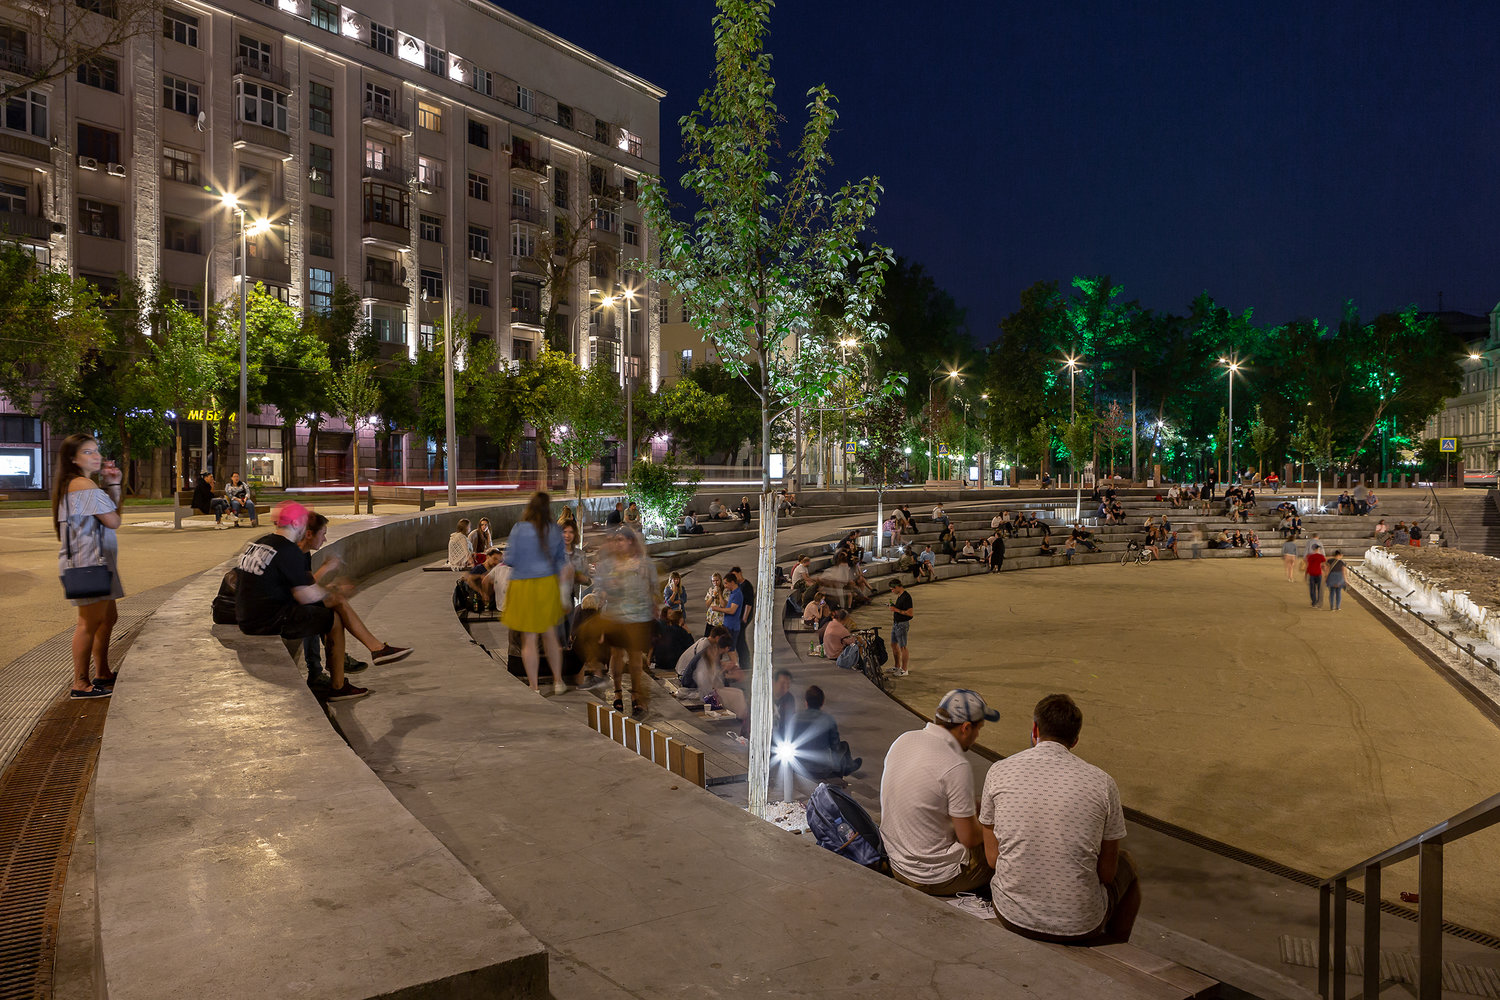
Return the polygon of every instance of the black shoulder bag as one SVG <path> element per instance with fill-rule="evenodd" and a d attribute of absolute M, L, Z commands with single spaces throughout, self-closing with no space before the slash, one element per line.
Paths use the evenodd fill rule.
<path fill-rule="evenodd" d="M 86 599 L 109 596 L 113 588 L 113 575 L 111 569 L 105 564 L 67 568 L 62 571 L 61 579 L 66 599 Z M 63 498 L 66 531 L 64 536 L 68 562 L 74 561 L 71 545 L 71 523 L 67 516 L 68 493 Z"/>

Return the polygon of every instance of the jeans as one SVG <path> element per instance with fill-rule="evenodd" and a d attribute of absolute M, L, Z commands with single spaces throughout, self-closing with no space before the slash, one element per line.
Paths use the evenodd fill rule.
<path fill-rule="evenodd" d="M 257 517 L 256 509 L 253 500 L 231 500 L 230 505 L 233 512 L 236 517 L 245 516 L 249 516 L 253 522 Z"/>
<path fill-rule="evenodd" d="M 309 636 L 303 639 L 304 656 L 309 681 L 317 677 L 322 670 L 322 659 L 323 641 L 321 636 Z"/>
<path fill-rule="evenodd" d="M 1344 587 L 1331 585 L 1328 588 L 1330 610 L 1335 610 L 1339 609 L 1341 604 L 1341 597 Z"/>
<path fill-rule="evenodd" d="M 1311 606 L 1316 607 L 1320 607 L 1322 602 L 1322 591 L 1323 579 L 1321 575 L 1309 575 L 1307 579 L 1310 598 Z"/>

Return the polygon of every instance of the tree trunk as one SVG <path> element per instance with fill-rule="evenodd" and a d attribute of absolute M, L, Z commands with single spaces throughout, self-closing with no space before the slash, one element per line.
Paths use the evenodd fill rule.
<path fill-rule="evenodd" d="M 318 460 L 318 449 L 321 420 L 309 420 L 309 434 L 307 448 L 307 484 L 316 485 L 319 479 L 317 466 Z"/>
<path fill-rule="evenodd" d="M 760 495 L 759 559 L 757 567 L 752 659 L 750 739 L 748 785 L 748 807 L 751 814 L 763 819 L 767 818 L 772 718 L 772 626 L 774 617 L 777 513 L 774 495 L 766 488 Z"/>
<path fill-rule="evenodd" d="M 352 453 L 353 475 L 353 510 L 356 515 L 359 511 L 360 497 L 359 456 L 357 426 L 351 441 Z"/>

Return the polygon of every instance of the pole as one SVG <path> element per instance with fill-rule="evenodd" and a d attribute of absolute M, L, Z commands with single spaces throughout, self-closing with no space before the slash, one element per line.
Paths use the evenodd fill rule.
<path fill-rule="evenodd" d="M 631 333 L 632 318 L 631 313 L 632 296 L 622 295 L 625 313 L 625 346 L 627 422 L 626 431 L 629 463 L 632 467 L 635 460 L 633 426 L 634 356 L 632 352 Z"/>
<path fill-rule="evenodd" d="M 206 348 L 209 344 L 209 271 L 212 260 L 213 242 L 210 238 L 205 256 L 205 272 L 203 290 L 203 322 Z M 204 400 L 200 429 L 200 453 L 199 472 L 208 467 L 208 412 L 211 407 L 211 397 Z M 209 226 L 213 225 L 213 214 L 209 215 Z"/>
<path fill-rule="evenodd" d="M 454 365 L 452 327 L 452 288 L 448 247 L 445 243 L 442 248 L 444 273 L 444 324 L 445 328 L 444 345 L 445 441 L 445 477 L 447 488 L 447 502 L 450 507 L 457 506 L 457 458 L 455 454 L 456 436 L 456 420 L 454 394 Z"/>
<path fill-rule="evenodd" d="M 1132 482 L 1136 482 L 1138 478 L 1137 427 L 1137 378 L 1136 371 L 1132 368 L 1132 406 L 1131 415 L 1132 437 Z"/>
<path fill-rule="evenodd" d="M 1233 380 L 1235 368 L 1231 367 L 1228 371 L 1229 388 L 1228 393 L 1228 435 L 1227 448 L 1228 478 L 1232 483 L 1235 479 L 1235 467 L 1233 459 Z"/>
<path fill-rule="evenodd" d="M 1076 490 L 1075 507 L 1075 524 L 1081 520 L 1081 479 L 1077 465 L 1077 456 L 1070 453 L 1070 461 Z M 1069 362 L 1070 378 L 1070 424 L 1076 423 L 1076 396 L 1075 385 L 1076 363 Z"/>
<path fill-rule="evenodd" d="M 246 314 L 247 248 L 246 216 L 243 209 L 237 209 L 240 228 L 239 332 L 239 411 L 238 415 L 239 471 L 244 481 L 248 484 L 250 480 L 248 466 L 247 387 L 247 337 Z"/>

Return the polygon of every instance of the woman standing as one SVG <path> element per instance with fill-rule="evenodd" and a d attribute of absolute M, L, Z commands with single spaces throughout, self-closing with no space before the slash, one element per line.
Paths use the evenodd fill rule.
<path fill-rule="evenodd" d="M 1288 582 L 1295 581 L 1295 570 L 1297 558 L 1297 547 L 1294 535 L 1287 535 L 1284 540 L 1281 549 Z"/>
<path fill-rule="evenodd" d="M 721 573 L 713 573 L 711 582 L 704 599 L 706 610 L 706 624 L 703 636 L 707 637 L 715 626 L 723 626 L 723 613 L 713 609 L 719 606 L 723 606 L 725 596 L 723 580 Z"/>
<path fill-rule="evenodd" d="M 1335 550 L 1325 569 L 1325 576 L 1329 594 L 1330 611 L 1336 611 L 1340 609 L 1342 592 L 1346 585 L 1345 570 L 1345 564 L 1341 550 Z"/>
<path fill-rule="evenodd" d="M 649 712 L 651 688 L 644 671 L 651 647 L 652 623 L 657 613 L 656 572 L 639 535 L 632 531 L 621 531 L 610 537 L 599 556 L 596 588 L 603 594 L 602 639 L 611 651 L 609 663 L 614 685 L 614 710 L 623 712 L 622 669 L 628 665 L 632 680 L 632 715 L 638 718 Z"/>
<path fill-rule="evenodd" d="M 447 564 L 450 569 L 456 572 L 463 572 L 471 568 L 474 562 L 474 551 L 469 543 L 470 521 L 466 518 L 460 518 L 448 540 L 448 555 Z"/>
<path fill-rule="evenodd" d="M 110 635 L 118 617 L 116 601 L 124 596 L 117 566 L 117 542 L 115 530 L 120 524 L 121 472 L 112 461 L 104 462 L 98 442 L 89 435 L 72 434 L 62 442 L 58 453 L 52 498 L 52 517 L 60 541 L 59 570 L 104 564 L 111 573 L 111 591 L 105 596 L 69 599 L 79 609 L 72 644 L 74 674 L 69 695 L 72 699 L 109 698 L 116 678 L 108 663 Z M 98 474 L 105 488 L 96 487 L 92 477 Z M 94 678 L 90 679 L 90 660 L 94 664 Z"/>
<path fill-rule="evenodd" d="M 523 663 L 530 688 L 538 692 L 539 661 L 538 638 L 544 647 L 553 678 L 555 695 L 564 693 L 563 662 L 557 627 L 564 617 L 560 588 L 572 585 L 572 568 L 565 550 L 562 531 L 551 521 L 549 495 L 538 491 L 530 499 L 519 522 L 511 529 L 503 562 L 512 569 L 500 621 L 509 629 L 521 635 Z"/>

